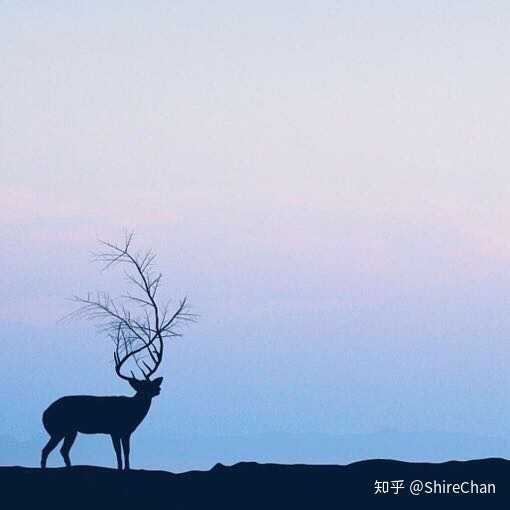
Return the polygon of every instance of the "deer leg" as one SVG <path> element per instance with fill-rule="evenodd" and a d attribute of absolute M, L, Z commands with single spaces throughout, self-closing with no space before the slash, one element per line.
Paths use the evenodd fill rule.
<path fill-rule="evenodd" d="M 45 468 L 48 456 L 51 452 L 58 444 L 64 436 L 63 434 L 55 434 L 51 435 L 46 446 L 42 449 L 41 460 L 41 468 Z"/>
<path fill-rule="evenodd" d="M 115 451 L 117 459 L 117 467 L 120 471 L 122 468 L 121 447 L 121 441 L 119 436 L 115 435 L 111 435 L 113 444 Z"/>
<path fill-rule="evenodd" d="M 71 463 L 69 455 L 70 450 L 75 440 L 77 433 L 76 431 L 70 433 L 65 436 L 63 444 L 60 450 L 62 456 L 64 460 L 66 467 L 70 467 Z"/>
<path fill-rule="evenodd" d="M 124 453 L 124 469 L 129 471 L 130 467 L 129 457 L 130 453 L 130 435 L 126 435 L 121 438 L 122 442 L 122 446 Z"/>

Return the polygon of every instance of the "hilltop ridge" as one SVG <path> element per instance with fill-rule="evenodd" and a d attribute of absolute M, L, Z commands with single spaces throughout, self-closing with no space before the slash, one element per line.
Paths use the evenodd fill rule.
<path fill-rule="evenodd" d="M 494 458 L 490 459 L 437 463 L 412 463 L 390 460 L 368 460 L 345 465 L 287 465 L 244 462 L 229 466 L 217 464 L 209 471 L 193 471 L 177 474 L 164 471 L 132 470 L 124 473 L 113 469 L 87 466 L 75 466 L 69 469 L 59 468 L 0 467 L 0 493 L 3 507 L 20 509 L 39 508 L 50 509 L 69 508 L 176 509 L 292 509 L 353 508 L 365 503 L 373 508 L 425 508 L 433 506 L 437 508 L 504 508 L 510 502 L 509 491 L 510 461 Z M 464 482 L 481 486 L 494 483 L 494 494 L 465 494 L 459 493 L 410 495 L 409 485 L 413 480 L 432 481 L 453 485 Z M 376 494 L 376 482 L 388 482 L 402 480 L 402 486 L 395 495 L 395 486 L 386 493 Z"/>

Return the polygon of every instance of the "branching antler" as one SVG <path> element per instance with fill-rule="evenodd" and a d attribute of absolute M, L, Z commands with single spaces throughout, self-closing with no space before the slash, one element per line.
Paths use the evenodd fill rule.
<path fill-rule="evenodd" d="M 159 303 L 157 295 L 163 275 L 153 270 L 155 255 L 152 251 L 133 254 L 131 247 L 134 233 L 127 235 L 122 246 L 108 242 L 100 241 L 105 250 L 95 255 L 95 260 L 104 263 L 104 270 L 118 264 L 126 264 L 125 275 L 130 283 L 134 284 L 137 294 L 127 293 L 116 300 L 106 293 L 98 293 L 94 296 L 89 294 L 85 297 L 74 296 L 73 300 L 81 306 L 68 317 L 76 317 L 90 319 L 100 323 L 100 329 L 113 340 L 115 347 L 114 353 L 115 369 L 118 376 L 126 380 L 137 379 L 133 369 L 129 376 L 123 374 L 122 369 L 128 360 L 133 362 L 140 373 L 147 379 L 153 375 L 161 363 L 166 339 L 181 336 L 179 326 L 187 322 L 193 322 L 196 316 L 188 312 L 187 298 L 182 299 L 172 314 L 168 304 L 162 307 Z"/>

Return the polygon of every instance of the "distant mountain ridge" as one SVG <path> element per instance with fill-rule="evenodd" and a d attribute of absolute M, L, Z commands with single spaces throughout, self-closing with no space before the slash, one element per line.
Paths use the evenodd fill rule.
<path fill-rule="evenodd" d="M 136 468 L 159 468 L 175 472 L 188 471 L 194 469 L 209 469 L 219 462 L 230 465 L 242 461 L 288 464 L 304 463 L 309 464 L 345 464 L 369 458 L 390 458 L 408 461 L 439 462 L 454 458 L 461 460 L 494 457 L 510 457 L 510 437 L 491 437 L 445 432 L 414 432 L 384 431 L 367 434 L 345 434 L 341 435 L 277 433 L 253 434 L 234 436 L 209 436 L 191 435 L 167 436 L 162 434 L 154 435 L 142 429 L 133 436 L 132 464 Z M 16 465 L 38 466 L 41 450 L 48 438 L 41 432 L 40 436 L 28 441 L 19 441 L 5 435 L 0 435 L 0 465 Z M 115 460 L 109 436 L 79 436 L 72 453 L 73 464 L 86 464 L 115 467 Z M 49 466 L 62 467 L 62 457 L 56 450 L 49 459 Z"/>

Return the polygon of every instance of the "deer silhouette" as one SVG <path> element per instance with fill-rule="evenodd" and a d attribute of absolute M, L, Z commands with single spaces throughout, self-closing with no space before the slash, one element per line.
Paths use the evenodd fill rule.
<path fill-rule="evenodd" d="M 81 306 L 69 316 L 82 317 L 100 321 L 102 328 L 115 343 L 114 358 L 116 375 L 127 381 L 135 391 L 135 396 L 91 396 L 87 395 L 65 396 L 52 403 L 43 413 L 42 422 L 51 438 L 42 450 L 41 467 L 45 469 L 48 456 L 55 447 L 63 440 L 60 451 L 67 467 L 71 467 L 70 451 L 78 433 L 89 434 L 106 434 L 111 436 L 116 455 L 118 469 L 122 469 L 122 449 L 124 453 L 124 469 L 130 469 L 130 437 L 149 412 L 153 397 L 159 395 L 163 377 L 151 379 L 161 363 L 166 339 L 182 335 L 174 327 L 182 321 L 194 321 L 194 315 L 186 312 L 186 298 L 182 300 L 176 310 L 170 315 L 168 306 L 160 307 L 156 296 L 162 276 L 153 272 L 152 267 L 155 256 L 150 251 L 142 255 L 133 255 L 130 250 L 133 234 L 129 234 L 122 247 L 102 241 L 107 250 L 97 255 L 96 259 L 106 263 L 105 269 L 117 263 L 127 263 L 131 270 L 124 273 L 135 286 L 139 295 L 128 294 L 124 296 L 122 302 L 118 302 L 105 293 L 98 293 L 96 297 L 73 298 Z M 144 313 L 138 315 L 129 308 L 131 303 Z M 130 377 L 122 372 L 131 366 Z M 135 374 L 135 370 L 143 375 L 139 379 Z"/>

